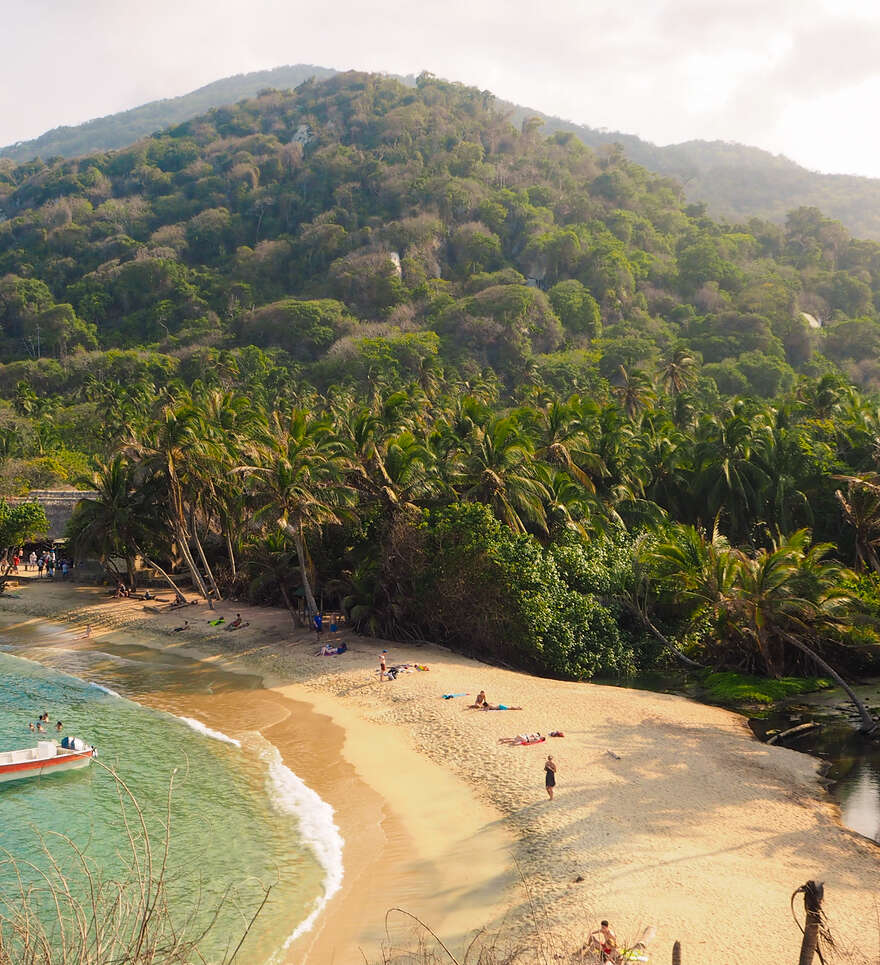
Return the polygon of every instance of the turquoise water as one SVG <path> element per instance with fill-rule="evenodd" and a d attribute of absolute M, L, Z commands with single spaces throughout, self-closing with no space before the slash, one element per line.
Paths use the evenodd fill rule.
<path fill-rule="evenodd" d="M 198 665 L 135 647 L 118 652 L 72 651 L 41 638 L 38 663 L 0 651 L 0 750 L 34 745 L 37 738 L 27 727 L 43 711 L 49 712 L 51 738 L 56 720 L 64 721 L 64 734 L 75 734 L 98 747 L 100 761 L 114 768 L 142 806 L 157 852 L 161 852 L 169 781 L 174 777 L 169 893 L 173 910 L 181 924 L 200 904 L 195 923 L 200 926 L 222 904 L 218 921 L 201 947 L 208 961 L 219 961 L 236 945 L 267 887 L 272 886 L 270 897 L 236 962 L 267 963 L 313 908 L 326 884 L 327 870 L 302 838 L 303 824 L 321 803 L 281 763 L 279 753 L 254 730 L 235 735 L 239 747 L 216 732 L 213 739 L 171 715 L 99 689 L 94 681 L 122 694 L 160 693 L 176 712 L 184 711 L 196 696 L 222 684 L 222 674 L 199 671 Z M 15 856 L 27 883 L 43 888 L 37 869 L 48 868 L 42 845 L 48 840 L 54 853 L 66 859 L 71 853 L 51 832 L 67 834 L 108 877 L 118 876 L 128 846 L 115 782 L 110 774 L 95 764 L 84 770 L 0 785 L 0 848 Z M 0 866 L 0 893 L 12 893 L 18 888 L 9 863 Z M 0 632 L 0 647 L 28 653 L 17 630 L 15 642 Z"/>

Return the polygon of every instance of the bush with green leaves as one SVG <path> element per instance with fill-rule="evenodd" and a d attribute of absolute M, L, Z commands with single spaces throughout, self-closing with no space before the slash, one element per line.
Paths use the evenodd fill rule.
<path fill-rule="evenodd" d="M 420 524 L 397 535 L 386 576 L 403 586 L 394 565 L 410 568 L 406 582 L 413 592 L 392 604 L 406 615 L 404 620 L 426 638 L 440 640 L 459 649 L 491 660 L 548 675 L 580 680 L 599 674 L 626 674 L 634 669 L 633 645 L 621 632 L 612 609 L 602 604 L 594 595 L 577 592 L 567 584 L 551 553 L 529 536 L 514 534 L 497 520 L 485 505 L 464 503 L 426 512 Z"/>

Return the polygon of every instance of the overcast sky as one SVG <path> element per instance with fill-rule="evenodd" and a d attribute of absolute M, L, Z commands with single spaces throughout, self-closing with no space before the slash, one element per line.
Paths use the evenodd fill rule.
<path fill-rule="evenodd" d="M 494 91 L 498 96 L 580 123 L 633 133 L 661 145 L 694 138 L 734 140 L 784 154 L 813 170 L 880 176 L 880 5 L 863 0 L 409 0 L 0 0 L 5 43 L 0 65 L 0 145 L 35 137 L 56 125 L 77 123 L 164 97 L 176 96 L 231 74 L 298 63 L 402 73 L 430 72 Z"/>

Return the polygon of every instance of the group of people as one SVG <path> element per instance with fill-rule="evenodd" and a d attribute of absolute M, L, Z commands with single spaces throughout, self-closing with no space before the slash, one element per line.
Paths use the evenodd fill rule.
<path fill-rule="evenodd" d="M 38 554 L 34 549 L 26 556 L 23 550 L 19 549 L 13 553 L 11 560 L 11 573 L 17 574 L 21 565 L 27 571 L 34 568 L 42 579 L 44 571 L 49 579 L 54 579 L 57 572 L 63 580 L 68 578 L 72 565 L 70 561 L 59 554 L 53 549 Z"/>
<path fill-rule="evenodd" d="M 29 723 L 29 730 L 32 732 L 38 732 L 43 733 L 47 731 L 49 727 L 49 716 L 48 712 L 43 712 L 38 718 L 36 723 L 32 722 Z M 60 732 L 63 728 L 63 723 L 59 719 L 55 726 L 55 731 Z"/>

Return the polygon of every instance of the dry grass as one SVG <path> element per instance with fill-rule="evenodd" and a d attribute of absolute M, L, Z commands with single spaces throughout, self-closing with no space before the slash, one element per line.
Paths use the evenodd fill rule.
<path fill-rule="evenodd" d="M 127 785 L 111 768 L 93 760 L 113 777 L 119 797 L 121 821 L 126 833 L 128 852 L 122 855 L 122 874 L 109 878 L 69 836 L 53 833 L 42 838 L 46 867 L 20 861 L 7 851 L 0 864 L 17 881 L 17 888 L 0 895 L 0 965 L 186 965 L 210 961 L 201 950 L 225 906 L 234 899 L 228 892 L 214 908 L 202 909 L 198 890 L 183 909 L 176 898 L 173 911 L 169 899 L 168 860 L 171 848 L 171 810 L 173 775 L 169 787 L 161 841 L 151 839 L 141 808 Z M 265 904 L 271 889 L 266 887 L 258 907 L 250 912 L 239 942 L 213 963 L 228 965 L 236 960 L 244 940 Z"/>

